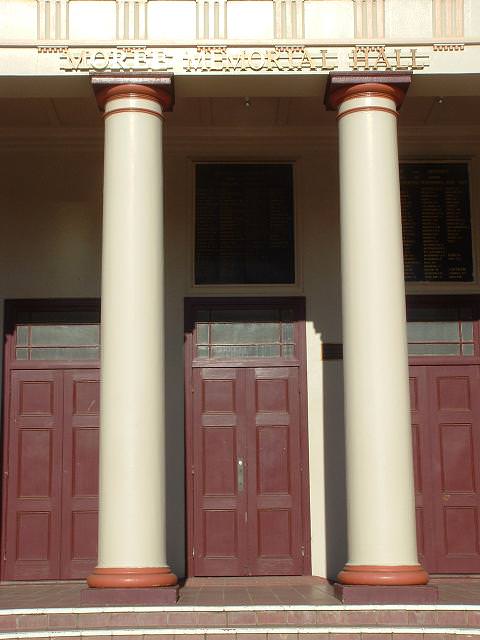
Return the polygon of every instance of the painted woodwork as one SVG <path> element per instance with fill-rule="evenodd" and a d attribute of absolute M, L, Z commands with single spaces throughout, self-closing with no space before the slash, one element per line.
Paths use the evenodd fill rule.
<path fill-rule="evenodd" d="M 11 580 L 54 579 L 83 579 L 95 565 L 97 552 L 98 471 L 99 379 L 99 370 L 12 370 L 10 388 L 10 420 L 7 445 L 7 492 L 4 579 Z"/>
<path fill-rule="evenodd" d="M 223 362 L 218 359 L 193 359 L 192 326 L 188 318 L 193 312 L 187 303 L 187 347 L 186 359 L 187 395 L 187 447 L 189 538 L 189 574 L 198 576 L 297 575 L 308 572 L 308 552 L 305 542 L 308 522 L 305 504 L 306 482 L 303 399 L 304 401 L 302 322 L 295 323 L 296 358 L 237 359 L 233 362 Z M 236 301 L 237 308 L 262 305 L 262 301 Z M 203 302 L 208 307 L 221 306 L 223 301 Z"/>
<path fill-rule="evenodd" d="M 415 471 L 417 518 L 417 532 L 420 552 L 425 566 L 430 573 L 480 573 L 480 364 L 460 364 L 454 365 L 440 364 L 429 366 L 411 366 L 410 371 L 410 380 Z"/>

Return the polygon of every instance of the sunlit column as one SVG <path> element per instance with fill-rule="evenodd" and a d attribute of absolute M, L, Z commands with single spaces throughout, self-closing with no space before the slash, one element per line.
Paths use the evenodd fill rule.
<path fill-rule="evenodd" d="M 88 578 L 90 587 L 147 587 L 175 585 L 177 580 L 168 567 L 166 556 L 165 459 L 164 342 L 163 206 L 162 129 L 163 112 L 172 108 L 172 78 L 168 76 L 151 76 L 147 78 L 98 76 L 92 80 L 99 105 L 104 111 L 105 133 L 102 286 L 102 324 L 99 541 L 98 566 Z"/>
<path fill-rule="evenodd" d="M 338 109 L 342 273 L 344 371 L 347 471 L 349 561 L 337 578 L 343 584 L 388 585 L 426 584 L 428 576 L 418 562 L 416 536 L 407 352 L 405 298 L 397 141 L 397 113 L 410 83 L 410 76 L 393 74 L 386 78 L 332 74 L 327 92 L 327 107 Z"/>

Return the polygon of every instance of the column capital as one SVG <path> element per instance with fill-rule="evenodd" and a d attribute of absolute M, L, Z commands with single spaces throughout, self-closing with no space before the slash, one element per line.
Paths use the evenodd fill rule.
<path fill-rule="evenodd" d="M 336 110 L 343 101 L 349 98 L 376 95 L 374 96 L 393 99 L 399 109 L 405 97 L 411 82 L 412 72 L 331 72 L 327 81 L 324 103 L 328 110 Z"/>
<path fill-rule="evenodd" d="M 126 97 L 134 97 L 152 100 L 161 105 L 163 111 L 172 111 L 175 97 L 174 92 L 174 77 L 172 73 L 153 74 L 149 73 L 100 73 L 91 75 L 91 82 L 99 108 L 103 111 L 107 102 L 112 99 Z"/>

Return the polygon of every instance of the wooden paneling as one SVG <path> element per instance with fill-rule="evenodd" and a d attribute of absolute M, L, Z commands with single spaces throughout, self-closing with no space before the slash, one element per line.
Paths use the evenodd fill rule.
<path fill-rule="evenodd" d="M 243 522 L 245 510 L 245 493 L 239 490 L 237 480 L 237 460 L 245 449 L 245 418 L 244 409 L 245 385 L 243 371 L 234 368 L 216 369 L 194 369 L 194 419 L 193 440 L 194 462 L 194 508 L 195 528 L 194 539 L 195 559 L 198 575 L 243 575 L 247 540 Z"/>
<path fill-rule="evenodd" d="M 304 541 L 309 532 L 308 509 L 308 472 L 306 455 L 304 301 L 298 298 L 271 299 L 209 299 L 187 300 L 185 323 L 186 408 L 188 549 L 188 575 L 207 576 L 282 575 L 300 575 L 309 571 L 309 549 Z M 261 357 L 260 350 L 255 356 L 225 360 L 218 357 L 196 357 L 195 318 L 201 324 L 212 313 L 221 311 L 222 322 L 237 321 L 239 310 L 243 322 L 259 322 L 272 310 L 288 310 L 288 323 L 293 322 L 292 340 L 294 355 Z"/>
<path fill-rule="evenodd" d="M 298 368 L 281 366 L 264 368 L 196 368 L 193 375 L 194 415 L 194 542 L 196 575 L 291 575 L 303 573 L 301 494 L 299 467 L 300 463 Z M 240 478 L 239 464 L 243 465 L 243 487 Z"/>
<path fill-rule="evenodd" d="M 4 575 L 5 580 L 68 579 L 84 578 L 95 566 L 97 555 L 99 386 L 99 369 L 65 370 L 37 370 L 12 371 L 10 375 L 10 398 L 7 452 L 8 474 L 4 521 L 6 525 Z"/>
<path fill-rule="evenodd" d="M 69 370 L 64 372 L 64 423 L 63 446 L 62 525 L 61 578 L 66 579 L 83 578 L 93 570 L 97 559 L 99 439 L 99 370 Z"/>
<path fill-rule="evenodd" d="M 420 549 L 424 549 L 423 563 L 431 573 L 480 573 L 480 368 L 478 364 L 438 365 L 433 364 L 429 366 L 414 366 L 410 368 L 411 380 L 412 417 L 417 505 L 417 532 Z"/>
<path fill-rule="evenodd" d="M 11 421 L 7 444 L 8 452 L 6 473 L 8 478 L 6 532 L 6 579 L 15 580 L 55 579 L 59 576 L 60 559 L 58 552 L 61 534 L 60 517 L 61 487 L 62 433 L 63 408 L 62 373 L 57 371 L 13 371 L 11 379 L 11 392 L 9 412 Z"/>

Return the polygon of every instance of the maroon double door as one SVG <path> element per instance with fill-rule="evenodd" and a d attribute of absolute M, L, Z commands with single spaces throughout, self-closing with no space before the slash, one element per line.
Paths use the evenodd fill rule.
<path fill-rule="evenodd" d="M 432 573 L 480 573 L 480 363 L 474 358 L 468 363 L 448 364 L 445 359 L 435 358 L 428 364 L 410 366 L 410 381 L 417 517 L 417 538 L 420 555 L 425 568 Z"/>
<path fill-rule="evenodd" d="M 211 301 L 187 308 L 192 318 L 197 310 L 202 322 L 193 323 L 187 331 L 187 362 L 190 378 L 187 399 L 187 437 L 189 503 L 189 574 L 200 576 L 295 575 L 306 573 L 308 565 L 305 539 L 308 528 L 305 504 L 307 477 L 304 463 L 303 420 L 304 385 L 302 332 L 303 324 L 298 301 L 243 303 L 215 303 Z M 290 318 L 282 322 L 282 312 L 287 308 Z"/>
<path fill-rule="evenodd" d="M 84 578 L 95 566 L 97 555 L 99 381 L 98 370 L 53 369 L 13 371 L 11 377 L 10 427 L 7 446 L 8 450 L 6 494 L 8 516 L 6 520 L 4 578 L 8 580 L 61 579 Z"/>
<path fill-rule="evenodd" d="M 98 309 L 73 308 L 61 303 L 56 307 L 51 302 L 44 307 L 39 302 L 31 302 L 23 312 L 21 304 L 13 309 L 7 332 L 5 360 L 5 414 L 2 549 L 2 580 L 83 579 L 94 568 L 97 558 L 99 396 L 98 329 Z"/>

